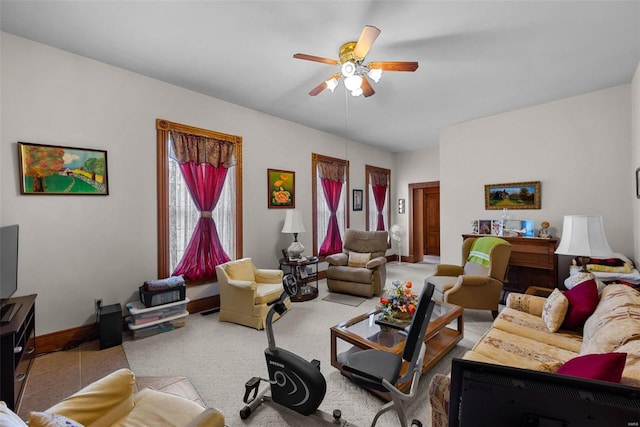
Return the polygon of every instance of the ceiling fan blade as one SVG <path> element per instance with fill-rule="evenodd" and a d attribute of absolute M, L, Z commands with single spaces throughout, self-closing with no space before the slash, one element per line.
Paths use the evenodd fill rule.
<path fill-rule="evenodd" d="M 406 71 L 411 72 L 415 71 L 418 67 L 418 62 L 372 62 L 367 65 L 371 69 L 381 69 L 385 71 Z"/>
<path fill-rule="evenodd" d="M 301 53 L 297 53 L 293 55 L 294 58 L 299 59 L 317 62 L 326 64 L 331 65 L 337 65 L 338 61 L 337 60 L 321 57 L 305 54 Z"/>
<path fill-rule="evenodd" d="M 336 78 L 334 79 L 338 79 L 342 76 L 341 75 L 340 73 L 335 73 L 327 79 L 321 83 L 309 92 L 310 97 L 311 96 L 315 96 L 322 92 L 323 90 L 327 88 L 327 81 Z"/>
<path fill-rule="evenodd" d="M 362 88 L 364 97 L 368 97 L 374 94 L 375 92 L 373 88 L 367 78 L 363 76 L 363 78 L 361 88 Z"/>
<path fill-rule="evenodd" d="M 379 35 L 381 31 L 376 27 L 367 25 L 364 28 L 358 40 L 355 48 L 353 52 L 354 57 L 360 60 L 364 58 Z"/>

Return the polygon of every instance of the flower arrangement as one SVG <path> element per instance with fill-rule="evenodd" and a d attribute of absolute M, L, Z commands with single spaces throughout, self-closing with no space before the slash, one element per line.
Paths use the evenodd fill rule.
<path fill-rule="evenodd" d="M 390 288 L 386 288 L 384 294 L 380 299 L 380 307 L 382 310 L 381 320 L 390 321 L 394 319 L 410 319 L 415 311 L 417 303 L 417 296 L 412 293 L 412 281 L 403 282 L 399 281 L 393 281 Z"/>

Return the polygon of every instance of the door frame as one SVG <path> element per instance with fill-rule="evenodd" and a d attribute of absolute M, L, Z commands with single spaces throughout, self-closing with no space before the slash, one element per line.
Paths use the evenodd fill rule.
<path fill-rule="evenodd" d="M 426 188 L 440 187 L 440 181 L 433 181 L 429 182 L 414 183 L 408 185 L 411 210 L 409 212 L 409 230 L 408 234 L 409 238 L 409 254 L 406 261 L 414 263 L 423 261 L 424 255 L 424 242 L 423 225 L 425 213 L 424 212 L 424 194 L 423 190 Z"/>

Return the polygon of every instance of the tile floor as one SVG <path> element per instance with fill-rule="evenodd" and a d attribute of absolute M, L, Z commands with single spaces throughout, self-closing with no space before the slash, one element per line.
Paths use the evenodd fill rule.
<path fill-rule="evenodd" d="M 36 357 L 33 362 L 18 411 L 18 415 L 23 419 L 27 419 L 29 411 L 43 411 L 89 384 L 120 368 L 129 368 L 128 362 L 122 346 L 117 346 L 102 350 L 99 349 L 99 340 L 85 343 L 73 349 L 55 352 Z M 181 377 L 136 377 L 136 383 L 138 390 L 149 387 L 186 397 L 204 406 L 200 397 L 187 378 Z"/>

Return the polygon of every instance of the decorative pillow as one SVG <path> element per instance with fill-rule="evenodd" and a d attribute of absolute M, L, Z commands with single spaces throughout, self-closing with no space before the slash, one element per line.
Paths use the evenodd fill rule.
<path fill-rule="evenodd" d="M 568 299 L 569 305 L 562 327 L 565 329 L 575 329 L 582 326 L 587 319 L 595 310 L 599 301 L 597 286 L 595 280 L 591 279 L 577 285 L 563 294 Z"/>
<path fill-rule="evenodd" d="M 615 353 L 591 354 L 576 357 L 566 362 L 558 369 L 557 373 L 565 375 L 583 378 L 620 383 L 625 365 L 627 353 Z"/>
<path fill-rule="evenodd" d="M 365 253 L 349 252 L 349 256 L 348 265 L 350 267 L 365 267 L 368 262 L 370 261 L 371 257 L 371 253 Z"/>
<path fill-rule="evenodd" d="M 542 318 L 546 326 L 550 332 L 555 332 L 559 329 L 563 322 L 569 306 L 569 300 L 564 296 L 563 292 L 556 288 L 553 291 L 546 300 L 542 313 Z"/>
<path fill-rule="evenodd" d="M 4 401 L 0 401 L 0 426 L 5 427 L 26 427 L 26 425 L 19 416 L 9 409 Z"/>
<path fill-rule="evenodd" d="M 28 418 L 28 423 L 29 427 L 83 427 L 83 425 L 76 422 L 68 418 L 58 414 L 52 414 L 44 412 L 30 412 Z"/>

